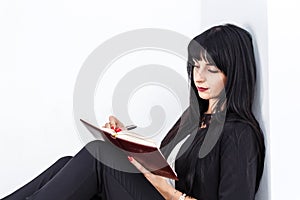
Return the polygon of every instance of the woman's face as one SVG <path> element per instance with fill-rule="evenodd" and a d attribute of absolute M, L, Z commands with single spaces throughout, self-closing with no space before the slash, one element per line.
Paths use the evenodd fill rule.
<path fill-rule="evenodd" d="M 216 66 L 207 62 L 203 59 L 201 60 L 193 59 L 194 63 L 193 75 L 194 83 L 198 91 L 199 96 L 203 99 L 208 100 L 217 100 L 219 96 L 219 95 L 224 88 L 226 81 L 226 77 L 224 73 Z"/>

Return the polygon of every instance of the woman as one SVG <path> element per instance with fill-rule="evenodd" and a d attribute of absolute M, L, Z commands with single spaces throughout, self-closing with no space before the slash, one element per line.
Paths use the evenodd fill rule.
<path fill-rule="evenodd" d="M 258 189 L 263 170 L 265 153 L 264 138 L 260 127 L 252 112 L 256 74 L 256 68 L 251 35 L 243 29 L 231 24 L 227 24 L 213 27 L 194 38 L 190 43 L 188 49 L 188 64 L 187 69 L 191 84 L 190 91 L 190 105 L 162 141 L 161 150 L 175 168 L 179 181 L 173 182 L 149 172 L 131 157 L 126 158 L 125 154 L 102 141 L 94 141 L 88 144 L 77 154 L 73 157 L 65 157 L 61 159 L 34 180 L 4 199 L 7 199 L 122 199 L 164 199 L 181 200 L 185 199 L 214 200 L 253 200 Z M 111 128 L 124 128 L 123 124 L 116 118 L 111 116 L 104 127 Z"/>

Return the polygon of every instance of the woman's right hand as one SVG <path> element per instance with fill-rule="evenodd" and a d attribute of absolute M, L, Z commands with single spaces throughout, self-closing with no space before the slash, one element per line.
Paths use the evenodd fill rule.
<path fill-rule="evenodd" d="M 102 127 L 106 128 L 110 128 L 115 130 L 119 129 L 124 130 L 126 129 L 123 123 L 120 121 L 114 116 L 109 116 L 109 121 L 108 123 L 104 123 L 106 124 Z"/>

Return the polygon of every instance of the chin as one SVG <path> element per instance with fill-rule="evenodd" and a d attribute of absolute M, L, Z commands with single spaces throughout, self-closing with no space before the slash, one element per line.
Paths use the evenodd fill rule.
<path fill-rule="evenodd" d="M 209 100 L 209 98 L 210 100 L 209 95 L 204 94 L 200 92 L 198 92 L 200 98 L 204 99 L 205 100 Z"/>

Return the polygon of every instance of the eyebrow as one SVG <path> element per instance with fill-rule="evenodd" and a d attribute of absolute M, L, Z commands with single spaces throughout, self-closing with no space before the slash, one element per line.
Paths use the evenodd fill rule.
<path fill-rule="evenodd" d="M 218 67 L 213 63 L 212 63 L 205 61 L 206 62 L 206 66 L 213 66 Z M 202 61 L 195 58 L 192 58 L 194 62 L 198 63 L 200 61 Z"/>
<path fill-rule="evenodd" d="M 209 66 L 213 66 L 218 68 L 215 64 L 211 63 L 208 63 L 205 65 Z"/>

